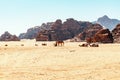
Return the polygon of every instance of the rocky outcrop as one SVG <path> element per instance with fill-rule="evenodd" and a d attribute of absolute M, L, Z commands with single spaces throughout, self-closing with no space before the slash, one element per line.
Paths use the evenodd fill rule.
<path fill-rule="evenodd" d="M 118 24 L 112 31 L 113 39 L 114 37 L 114 42 L 120 43 L 120 24 Z"/>
<path fill-rule="evenodd" d="M 84 30 L 84 31 L 79 34 L 78 35 L 74 37 L 75 41 L 82 41 L 86 40 L 86 39 L 94 36 L 99 30 L 103 29 L 103 27 L 101 25 L 97 24 L 89 24 L 91 25 L 87 25 L 87 26 Z"/>
<path fill-rule="evenodd" d="M 92 23 L 86 22 L 80 22 L 71 18 L 69 20 L 68 18 L 65 22 L 61 23 L 63 22 L 59 19 L 54 22 L 51 27 L 51 30 L 48 30 L 39 32 L 39 34 L 43 34 L 44 36 L 44 34 L 48 36 L 48 39 L 49 41 L 62 40 L 70 39 L 82 32 L 86 27 L 92 25 Z"/>
<path fill-rule="evenodd" d="M 19 36 L 22 40 L 23 38 L 30 39 L 36 38 L 37 41 L 41 41 L 48 40 L 50 41 L 63 40 L 71 39 L 75 37 L 79 40 L 77 41 L 85 40 L 85 38 L 89 37 L 94 36 L 95 33 L 99 30 L 103 28 L 101 25 L 97 24 L 93 24 L 89 22 L 81 21 L 74 20 L 73 18 L 71 18 L 67 19 L 65 22 L 61 22 L 63 21 L 59 19 L 54 22 L 46 23 L 46 24 L 44 23 L 40 26 L 39 26 L 32 28 L 28 29 L 26 33 L 19 34 L 21 35 Z M 45 37 L 49 39 L 41 39 Z"/>
<path fill-rule="evenodd" d="M 20 41 L 20 40 L 16 35 L 12 35 L 8 32 L 6 31 L 5 33 L 0 36 L 0 41 Z"/>
<path fill-rule="evenodd" d="M 93 38 L 94 40 L 92 41 L 96 42 L 107 43 L 113 43 L 114 41 L 112 34 L 109 30 L 110 29 L 101 29 L 101 30 L 97 32 Z"/>
<path fill-rule="evenodd" d="M 36 41 L 48 41 L 48 36 L 46 35 L 40 34 L 36 37 Z"/>
<path fill-rule="evenodd" d="M 69 19 L 67 19 L 64 23 L 63 21 L 63 25 L 61 20 L 56 20 L 51 27 L 51 30 L 46 30 L 45 32 L 41 32 L 39 33 L 44 35 L 45 33 L 45 36 L 48 36 L 48 40 L 50 41 L 61 40 L 71 39 L 75 41 L 83 41 L 87 38 L 96 35 L 94 34 L 100 30 L 100 29 L 104 29 L 103 28 L 101 25 L 97 24 L 93 24 L 89 22 L 84 22 L 75 20 L 71 18 Z"/>
<path fill-rule="evenodd" d="M 26 33 L 21 33 L 19 36 L 20 39 L 25 39 L 26 37 Z"/>
<path fill-rule="evenodd" d="M 62 26 L 62 20 L 59 19 L 57 20 L 52 24 L 51 29 L 54 30 L 61 30 Z"/>
<path fill-rule="evenodd" d="M 37 34 L 40 30 L 40 27 L 39 26 L 35 26 L 37 27 L 29 28 L 26 33 L 21 33 L 19 36 L 20 39 L 31 39 L 35 38 Z"/>
<path fill-rule="evenodd" d="M 83 28 L 85 28 L 85 26 L 82 26 L 82 22 L 80 25 L 80 22 L 71 18 L 69 19 L 68 19 L 64 22 L 62 26 L 62 30 L 67 30 L 69 33 L 70 31 L 71 37 L 72 38 L 76 35 L 83 31 Z M 83 23 L 84 23 L 84 22 L 83 21 Z"/>
<path fill-rule="evenodd" d="M 36 26 L 32 28 L 29 28 L 26 33 L 21 33 L 19 36 L 20 39 L 33 39 L 37 37 L 35 36 L 37 36 L 39 32 L 47 30 L 51 30 L 52 22 L 49 22 L 45 24 L 44 22 L 41 26 Z"/>

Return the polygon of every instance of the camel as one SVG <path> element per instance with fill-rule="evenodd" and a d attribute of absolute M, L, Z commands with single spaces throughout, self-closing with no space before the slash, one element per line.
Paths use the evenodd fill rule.
<path fill-rule="evenodd" d="M 57 45 L 57 43 L 54 43 L 55 48 Z"/>
<path fill-rule="evenodd" d="M 99 47 L 99 45 L 97 44 L 90 44 L 90 47 Z"/>
<path fill-rule="evenodd" d="M 64 46 L 64 41 L 62 40 L 58 41 L 55 41 L 57 42 L 53 45 L 56 46 Z"/>
<path fill-rule="evenodd" d="M 88 46 L 87 42 L 85 45 L 85 43 L 81 45 L 78 46 L 83 47 L 88 47 Z"/>

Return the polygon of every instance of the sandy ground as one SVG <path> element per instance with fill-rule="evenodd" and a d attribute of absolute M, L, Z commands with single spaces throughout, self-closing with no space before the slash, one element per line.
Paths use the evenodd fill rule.
<path fill-rule="evenodd" d="M 46 42 L 47 44 L 47 46 L 40 46 L 42 45 L 40 44 L 44 42 L 39 42 L 32 41 L 28 40 L 30 41 L 12 42 L 0 42 L 0 80 L 120 80 L 120 44 L 100 44 L 100 47 L 79 47 L 78 45 L 82 43 L 76 42 L 65 42 L 65 45 L 62 47 L 54 47 L 53 44 L 55 42 Z M 6 43 L 9 46 L 5 46 Z M 24 46 L 21 46 L 21 44 L 24 44 Z M 38 44 L 38 46 L 35 46 L 35 44 Z"/>

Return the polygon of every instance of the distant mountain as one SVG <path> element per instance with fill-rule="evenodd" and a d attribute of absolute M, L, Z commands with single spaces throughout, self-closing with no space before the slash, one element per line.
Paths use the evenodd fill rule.
<path fill-rule="evenodd" d="M 106 28 L 110 29 L 108 30 L 113 30 L 113 27 L 114 29 L 116 25 L 120 23 L 120 20 L 116 19 L 112 19 L 110 18 L 106 15 L 102 16 L 104 17 L 97 18 L 99 19 L 93 23 L 97 23 L 100 24 Z"/>

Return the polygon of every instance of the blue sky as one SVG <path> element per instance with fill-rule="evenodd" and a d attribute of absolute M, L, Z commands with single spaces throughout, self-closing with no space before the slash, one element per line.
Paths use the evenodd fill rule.
<path fill-rule="evenodd" d="M 44 23 L 48 22 L 52 22 L 56 20 L 56 19 L 60 19 L 64 20 L 68 18 L 73 18 L 77 20 L 88 21 L 94 21 L 99 17 L 104 16 L 102 15 L 107 15 L 111 18 L 115 18 L 120 19 L 120 0 L 0 0 L 0 34 L 5 33 L 3 32 L 8 31 L 13 34 L 19 35 L 19 33 L 26 32 L 26 31 L 28 28 L 40 25 L 44 22 Z"/>

